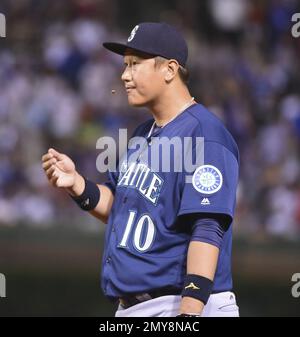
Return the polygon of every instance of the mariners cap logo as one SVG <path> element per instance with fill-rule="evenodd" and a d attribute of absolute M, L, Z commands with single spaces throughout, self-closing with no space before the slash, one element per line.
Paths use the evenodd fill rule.
<path fill-rule="evenodd" d="M 139 25 L 136 25 L 133 30 L 132 30 L 128 39 L 128 42 L 132 41 L 135 36 L 136 33 L 139 27 Z"/>
<path fill-rule="evenodd" d="M 203 165 L 196 169 L 194 173 L 192 180 L 193 187 L 199 192 L 205 194 L 211 194 L 215 193 L 221 189 L 223 182 L 223 178 L 221 172 L 215 166 L 209 165 Z"/>

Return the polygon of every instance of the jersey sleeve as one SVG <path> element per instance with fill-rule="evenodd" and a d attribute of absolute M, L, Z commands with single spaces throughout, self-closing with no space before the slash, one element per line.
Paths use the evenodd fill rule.
<path fill-rule="evenodd" d="M 238 160 L 233 153 L 220 143 L 214 142 L 204 142 L 204 163 L 199 166 L 191 173 L 185 173 L 183 177 L 183 187 L 181 193 L 181 199 L 178 216 L 186 214 L 197 213 L 204 213 L 204 217 L 208 215 L 222 222 L 227 227 L 232 222 L 236 201 L 236 192 L 238 180 L 238 175 L 239 167 Z"/>

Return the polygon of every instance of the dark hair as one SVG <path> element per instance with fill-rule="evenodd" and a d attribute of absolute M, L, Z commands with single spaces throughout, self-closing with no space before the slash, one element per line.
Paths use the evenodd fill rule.
<path fill-rule="evenodd" d="M 179 64 L 178 73 L 180 78 L 182 82 L 186 85 L 188 84 L 189 78 L 189 71 L 185 68 L 180 65 Z M 164 62 L 168 59 L 166 59 L 160 56 L 156 56 L 155 59 L 155 66 L 159 66 Z"/>

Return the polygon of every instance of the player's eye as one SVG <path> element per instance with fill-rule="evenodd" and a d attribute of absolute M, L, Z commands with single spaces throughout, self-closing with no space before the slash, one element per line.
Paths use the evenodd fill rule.
<path fill-rule="evenodd" d="M 124 70 L 129 67 L 129 68 L 134 67 L 139 63 L 137 60 L 131 60 L 127 63 L 128 62 L 124 62 Z"/>

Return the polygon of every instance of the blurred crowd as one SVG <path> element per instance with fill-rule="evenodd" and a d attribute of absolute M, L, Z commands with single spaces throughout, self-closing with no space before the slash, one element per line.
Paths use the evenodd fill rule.
<path fill-rule="evenodd" d="M 106 176 L 96 171 L 96 159 L 99 152 L 96 148 L 97 138 L 104 136 L 118 137 L 118 128 L 127 128 L 129 135 L 138 124 L 149 117 L 146 111 L 130 108 L 120 78 L 124 63 L 121 58 L 103 49 L 101 43 L 106 40 L 125 41 L 131 30 L 139 21 L 166 21 L 179 27 L 186 36 L 189 46 L 190 89 L 194 97 L 222 119 L 238 143 L 241 156 L 241 164 L 234 229 L 236 234 L 254 238 L 278 236 L 293 239 L 300 237 L 300 40 L 291 36 L 292 14 L 300 11 L 296 0 L 257 1 L 244 0 L 176 1 L 134 1 L 74 0 L 70 1 L 48 0 L 1 0 L 0 11 L 7 16 L 7 37 L 0 40 L 0 226 L 13 226 L 25 224 L 39 228 L 62 225 L 97 231 L 100 226 L 94 218 L 82 214 L 66 195 L 50 187 L 41 168 L 41 157 L 50 146 L 67 154 L 76 162 L 79 172 L 98 182 L 104 181 Z"/>

